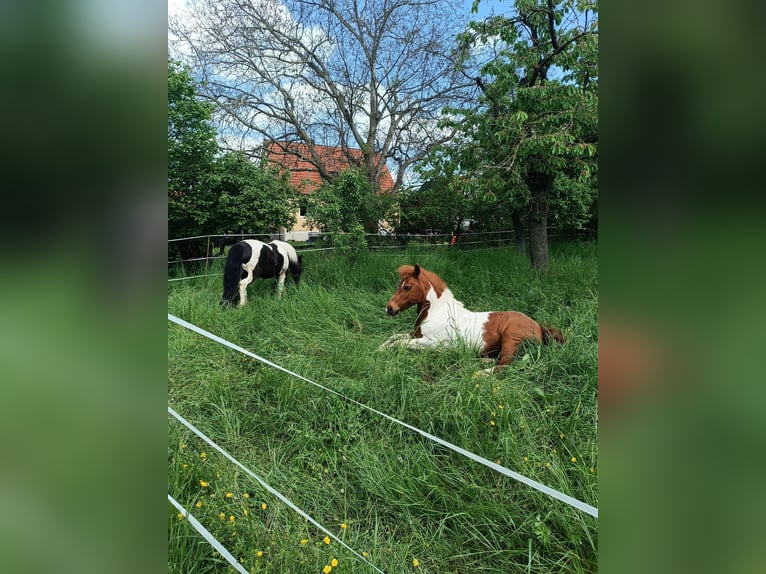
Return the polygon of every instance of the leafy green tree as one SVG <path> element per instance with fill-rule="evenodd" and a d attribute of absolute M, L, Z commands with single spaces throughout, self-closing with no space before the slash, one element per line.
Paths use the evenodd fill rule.
<path fill-rule="evenodd" d="M 212 193 L 217 199 L 209 222 L 220 233 L 262 234 L 275 232 L 283 228 L 290 228 L 295 223 L 296 193 L 290 184 L 287 173 L 280 174 L 278 168 L 264 164 L 258 165 L 254 163 L 242 152 L 230 152 L 216 159 L 210 180 Z"/>
<path fill-rule="evenodd" d="M 216 199 L 209 185 L 209 178 L 218 148 L 215 137 L 216 133 L 211 121 L 213 106 L 198 99 L 196 84 L 188 70 L 172 60 L 168 60 L 168 234 L 170 238 L 198 235 L 206 232 Z"/>
<path fill-rule="evenodd" d="M 356 257 L 360 250 L 368 246 L 363 222 L 378 218 L 383 215 L 389 202 L 389 197 L 381 196 L 378 189 L 372 189 L 364 169 L 347 169 L 340 172 L 333 182 L 326 184 L 302 199 L 307 209 L 307 218 L 311 224 L 326 234 L 326 240 L 352 259 Z"/>
<path fill-rule="evenodd" d="M 465 183 L 460 178 L 447 176 L 438 176 L 427 181 L 417 188 L 403 190 L 400 195 L 399 204 L 399 222 L 397 226 L 397 233 L 422 233 L 429 229 L 437 229 L 444 233 L 459 232 L 462 223 L 468 216 L 469 212 L 470 198 L 467 192 Z"/>
<path fill-rule="evenodd" d="M 492 16 L 481 22 L 472 22 L 458 40 L 465 74 L 472 75 L 482 95 L 474 108 L 451 110 L 444 123 L 457 129 L 461 135 L 439 154 L 483 189 L 485 199 L 502 201 L 517 231 L 525 224 L 529 232 L 529 253 L 532 266 L 540 270 L 548 267 L 548 226 L 552 218 L 558 223 L 579 224 L 585 218 L 595 198 L 595 183 L 597 144 L 597 87 L 598 83 L 597 50 L 598 19 L 596 2 L 591 0 L 515 0 L 512 12 L 506 16 Z M 485 62 L 477 63 L 476 58 L 484 56 Z"/>

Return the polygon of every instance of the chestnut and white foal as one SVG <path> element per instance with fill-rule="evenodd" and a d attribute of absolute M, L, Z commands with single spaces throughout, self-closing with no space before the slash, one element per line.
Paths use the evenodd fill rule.
<path fill-rule="evenodd" d="M 417 316 L 412 334 L 396 334 L 381 345 L 379 349 L 395 346 L 418 348 L 456 344 L 462 342 L 481 351 L 481 357 L 498 358 L 495 372 L 511 362 L 520 343 L 528 338 L 548 344 L 552 339 L 564 344 L 564 339 L 560 330 L 541 325 L 523 313 L 512 311 L 484 312 L 473 312 L 465 308 L 462 302 L 456 300 L 444 281 L 437 275 L 415 264 L 401 266 L 398 270 L 400 282 L 396 291 L 386 306 L 387 313 L 392 316 L 412 306 L 417 304 Z"/>

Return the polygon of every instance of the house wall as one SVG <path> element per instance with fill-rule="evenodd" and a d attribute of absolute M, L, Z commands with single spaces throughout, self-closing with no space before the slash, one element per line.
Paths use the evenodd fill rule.
<path fill-rule="evenodd" d="M 300 215 L 299 211 L 295 213 L 296 218 L 296 222 L 291 229 L 285 231 L 285 240 L 290 241 L 307 241 L 311 232 L 318 232 L 319 230 L 309 225 L 306 217 Z"/>

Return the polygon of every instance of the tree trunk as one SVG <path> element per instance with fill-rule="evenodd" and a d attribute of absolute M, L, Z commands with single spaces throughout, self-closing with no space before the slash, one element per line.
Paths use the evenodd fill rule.
<path fill-rule="evenodd" d="M 524 255 L 527 251 L 525 230 L 523 220 L 516 209 L 511 213 L 515 237 L 516 249 L 518 253 Z"/>
<path fill-rule="evenodd" d="M 530 236 L 530 263 L 533 268 L 542 271 L 547 270 L 549 266 L 549 259 L 547 235 L 548 196 L 554 180 L 554 176 L 546 173 L 532 173 L 528 181 L 528 185 L 532 196 L 530 207 L 530 212 L 527 218 Z"/>

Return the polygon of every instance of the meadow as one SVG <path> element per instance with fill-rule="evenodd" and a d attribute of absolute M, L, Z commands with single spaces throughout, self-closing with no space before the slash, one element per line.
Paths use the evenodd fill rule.
<path fill-rule="evenodd" d="M 454 249 L 439 247 L 365 253 L 352 263 L 331 252 L 306 252 L 301 283 L 297 288 L 288 277 L 283 298 L 275 297 L 276 281 L 259 280 L 250 285 L 247 307 L 221 310 L 221 262 L 211 267 L 212 276 L 168 283 L 168 312 L 349 397 L 591 505 L 598 507 L 597 274 L 596 243 L 572 242 L 551 245 L 551 270 L 541 275 L 511 248 Z M 428 440 L 353 403 L 168 322 L 168 405 L 378 568 L 388 573 L 409 572 L 448 573 L 595 572 L 597 568 L 597 519 Z M 168 492 L 194 515 L 252 573 L 369 572 L 376 571 L 285 505 L 173 418 L 168 418 Z M 566 345 L 523 343 L 514 362 L 502 372 L 477 378 L 474 372 L 487 367 L 470 349 L 413 350 L 376 348 L 392 334 L 408 332 L 416 318 L 414 308 L 390 318 L 384 308 L 397 283 L 396 267 L 416 262 L 440 275 L 470 310 L 517 310 L 564 331 Z M 168 504 L 168 572 L 184 574 L 235 570 Z"/>

